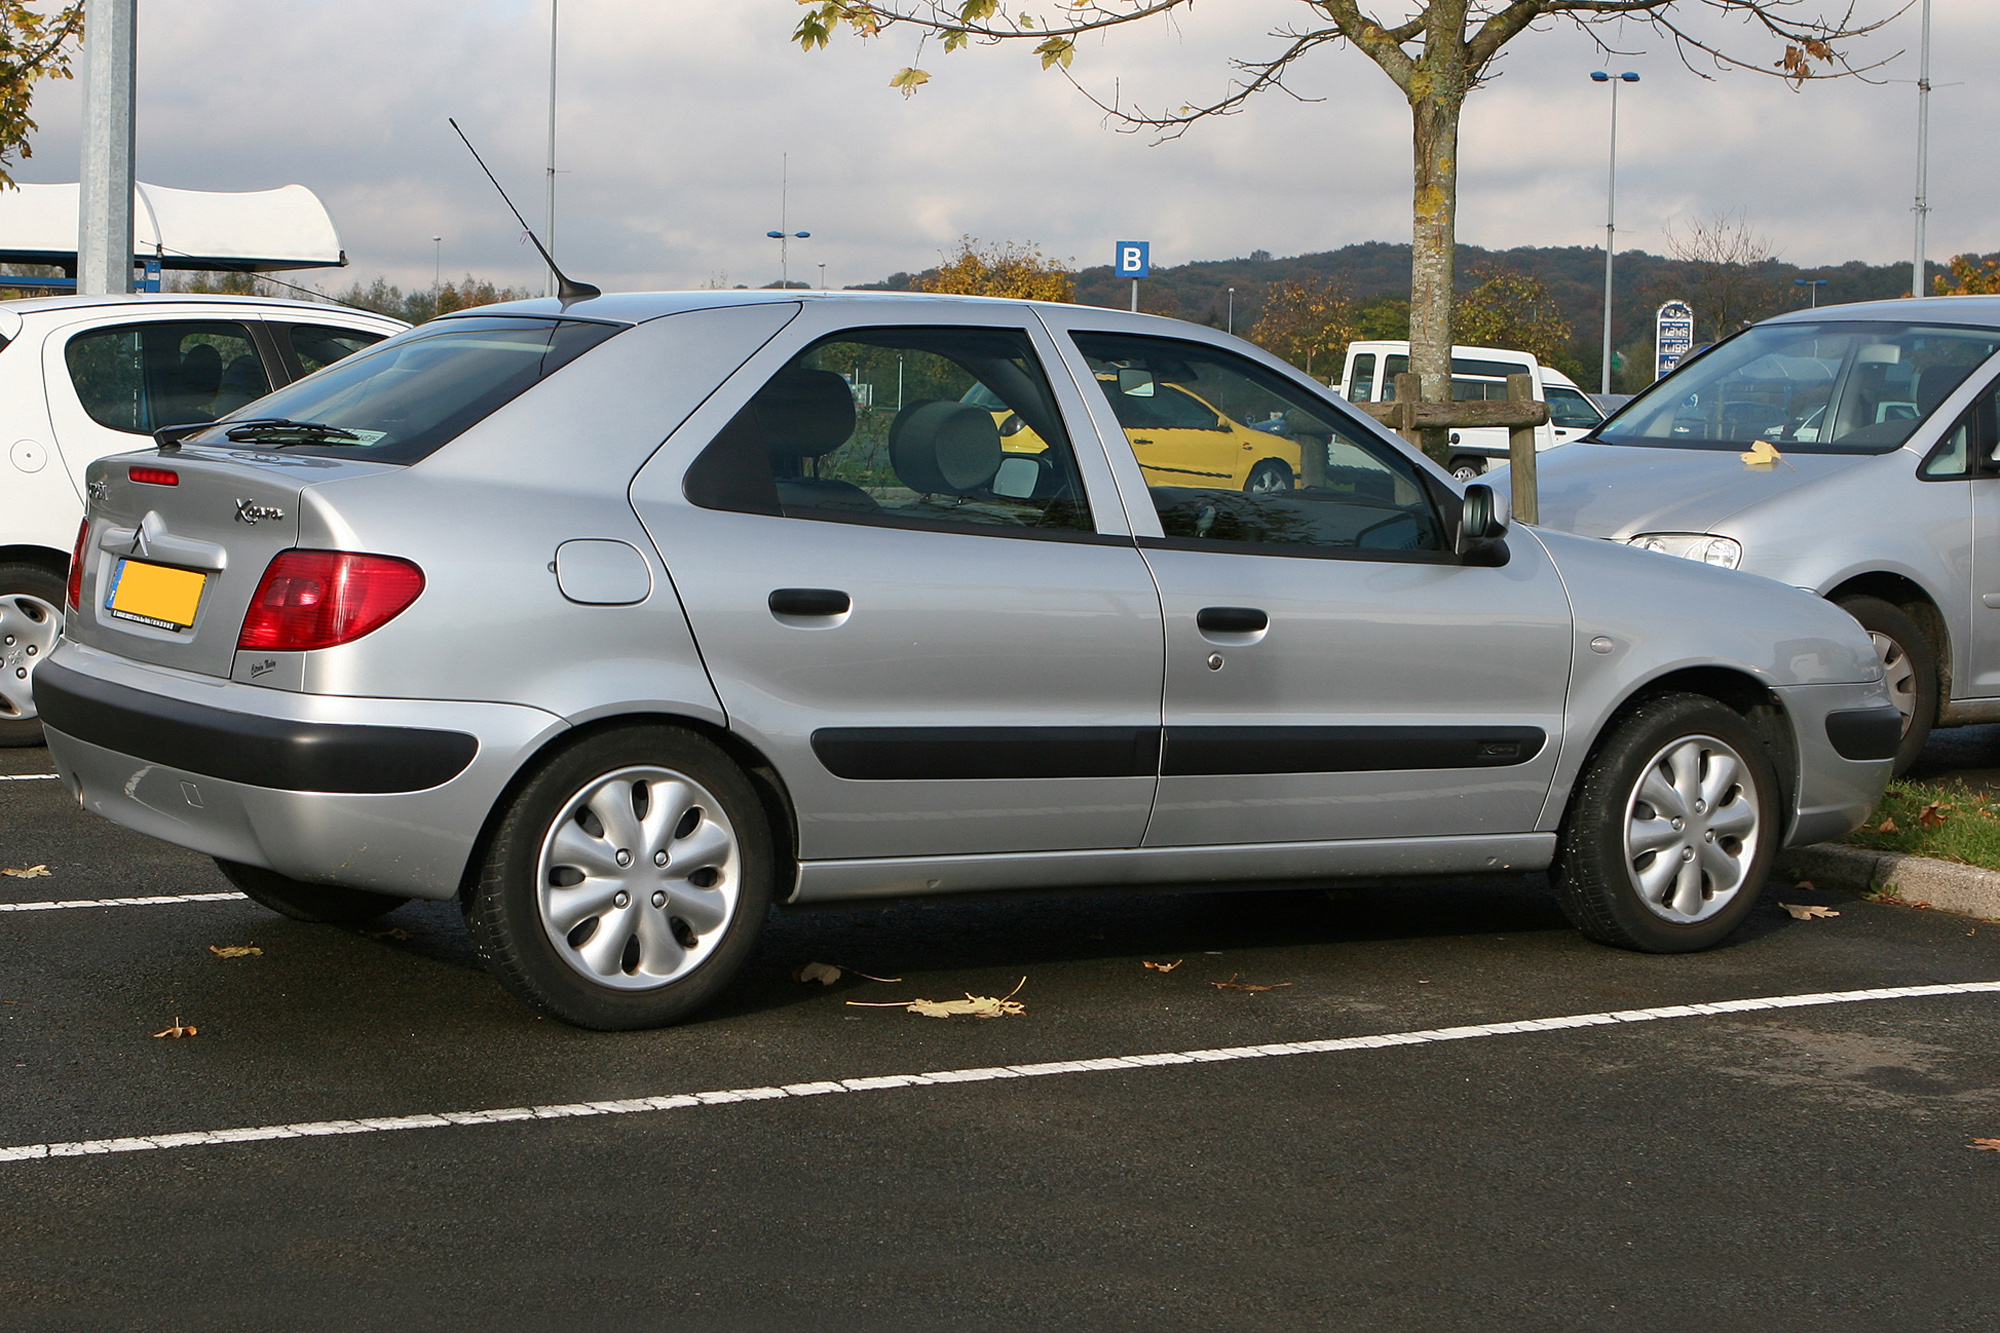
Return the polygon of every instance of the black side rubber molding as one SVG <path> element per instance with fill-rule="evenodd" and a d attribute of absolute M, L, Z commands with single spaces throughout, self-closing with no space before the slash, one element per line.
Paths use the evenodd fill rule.
<path fill-rule="evenodd" d="M 1903 735 L 1903 721 L 1900 712 L 1892 706 L 1836 711 L 1826 715 L 1825 726 L 1829 742 L 1842 757 L 1851 760 L 1877 760 L 1893 758 L 1900 747 Z"/>
<path fill-rule="evenodd" d="M 771 592 L 767 600 L 768 607 L 775 614 L 809 617 L 829 617 L 849 612 L 852 604 L 848 594 L 841 590 L 813 588 L 781 588 Z"/>
<path fill-rule="evenodd" d="M 156 695 L 79 673 L 48 661 L 32 677 L 37 708 L 45 723 L 60 733 L 115 752 L 197 774 L 269 789 L 357 794 L 407 793 L 437 786 L 462 773 L 477 753 L 477 739 L 469 734 L 433 729 L 305 722 L 235 712 Z"/>
<path fill-rule="evenodd" d="M 1521 726 L 1189 726 L 1168 728 L 1161 772 L 1165 776 L 1191 776 L 1348 772 L 1504 767 L 1527 763 L 1541 751 L 1547 738 L 1540 728 Z"/>
<path fill-rule="evenodd" d="M 1268 629 L 1269 615 L 1261 609 L 1236 607 L 1208 607 L 1197 611 L 1196 622 L 1198 630 L 1206 632 L 1233 633 L 1254 633 Z"/>

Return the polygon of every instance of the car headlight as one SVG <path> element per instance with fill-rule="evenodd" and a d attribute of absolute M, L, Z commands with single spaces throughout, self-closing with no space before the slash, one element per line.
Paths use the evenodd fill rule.
<path fill-rule="evenodd" d="M 1637 548 L 1699 561 L 1710 565 L 1734 570 L 1741 566 L 1744 550 L 1739 542 L 1731 538 L 1706 534 L 1670 533 L 1648 533 L 1635 535 L 1624 539 L 1625 544 Z"/>

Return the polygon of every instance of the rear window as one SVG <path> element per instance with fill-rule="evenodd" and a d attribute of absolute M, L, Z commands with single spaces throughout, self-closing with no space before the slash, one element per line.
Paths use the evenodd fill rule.
<path fill-rule="evenodd" d="M 412 464 L 432 453 L 570 361 L 619 332 L 624 326 L 577 320 L 477 317 L 439 321 L 339 360 L 320 373 L 261 399 L 254 416 L 331 428 L 346 435 L 317 439 L 312 432 L 270 430 L 260 439 L 247 420 L 225 421 L 196 439 L 220 443 L 234 424 L 240 443 L 306 453 Z"/>
<path fill-rule="evenodd" d="M 310 374 L 365 348 L 384 340 L 387 335 L 377 332 L 322 325 L 291 324 L 286 326 L 291 349 L 300 366 L 301 374 Z"/>

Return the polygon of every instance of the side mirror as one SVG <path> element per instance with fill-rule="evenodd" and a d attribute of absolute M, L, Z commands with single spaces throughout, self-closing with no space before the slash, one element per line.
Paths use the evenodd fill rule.
<path fill-rule="evenodd" d="M 1507 532 L 1509 516 L 1507 502 L 1485 483 L 1474 483 L 1465 489 L 1455 549 L 1460 556 L 1472 555 L 1482 545 L 1498 541 Z"/>
<path fill-rule="evenodd" d="M 1117 371 L 1117 385 L 1120 392 L 1130 396 L 1145 398 L 1154 397 L 1156 390 L 1156 379 L 1149 370 L 1126 367 Z"/>

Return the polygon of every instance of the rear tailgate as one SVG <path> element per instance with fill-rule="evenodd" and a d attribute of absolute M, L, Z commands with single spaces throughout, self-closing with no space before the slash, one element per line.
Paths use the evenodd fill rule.
<path fill-rule="evenodd" d="M 96 461 L 88 468 L 89 522 L 79 612 L 68 619 L 66 637 L 137 661 L 220 677 L 231 675 L 237 639 L 252 596 L 266 567 L 277 553 L 297 544 L 299 500 L 305 485 L 377 466 L 254 451 L 192 448 L 120 455 Z"/>

